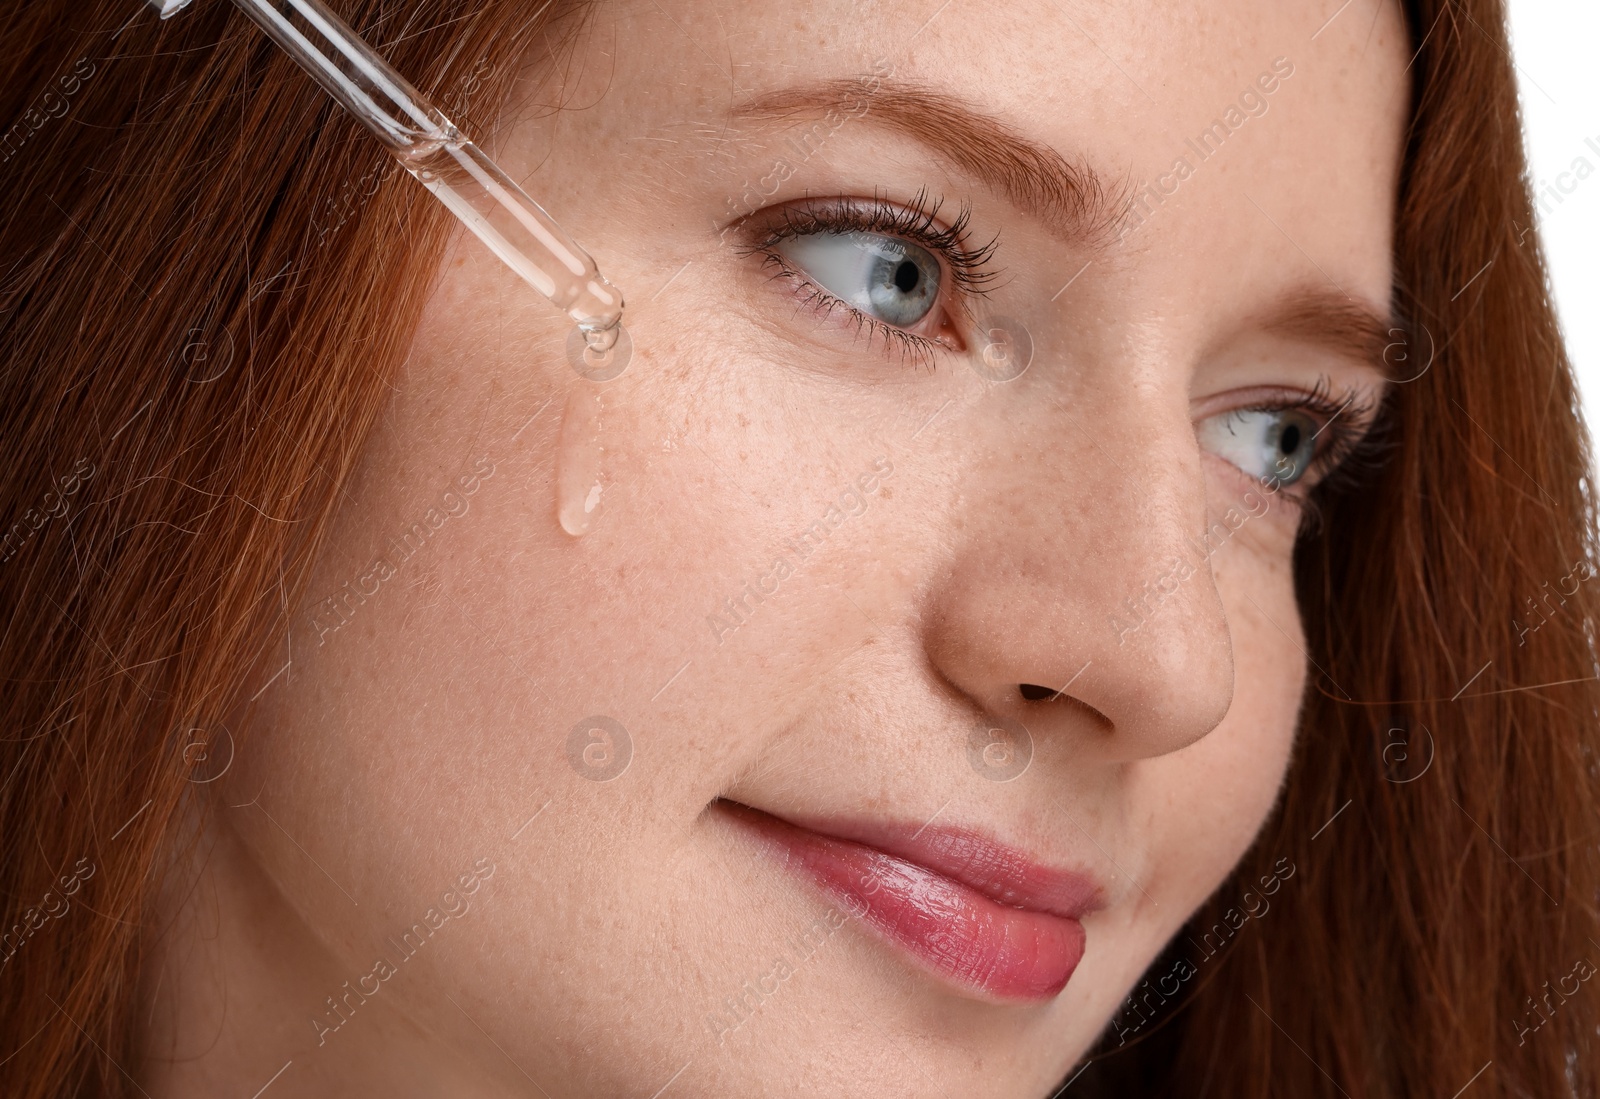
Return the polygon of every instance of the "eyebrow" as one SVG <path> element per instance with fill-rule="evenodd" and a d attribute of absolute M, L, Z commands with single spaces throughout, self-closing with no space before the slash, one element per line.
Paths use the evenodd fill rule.
<path fill-rule="evenodd" d="M 1002 120 L 957 97 L 909 83 L 886 87 L 872 78 L 838 78 L 762 92 L 733 106 L 731 118 L 765 122 L 789 122 L 817 115 L 863 119 L 916 140 L 941 160 L 1007 198 L 1018 210 L 1043 222 L 1056 236 L 1073 243 L 1102 247 L 1113 241 L 1132 204 L 1128 183 L 1113 184 L 1087 164 L 1070 160 L 1051 147 L 1021 135 Z M 1370 367 L 1389 380 L 1397 373 L 1386 352 L 1407 339 L 1405 327 L 1390 313 L 1325 287 L 1306 287 L 1292 291 L 1260 321 L 1263 329 L 1321 348 Z"/>
<path fill-rule="evenodd" d="M 789 121 L 812 115 L 844 115 L 871 121 L 918 141 L 943 161 L 1002 195 L 1022 212 L 1042 221 L 1057 236 L 1075 243 L 1100 245 L 1109 241 L 1124 215 L 1127 202 L 1115 200 L 1127 187 L 1114 186 L 1086 164 L 1072 162 L 1051 147 L 1022 136 L 998 118 L 961 99 L 914 85 L 877 86 L 872 79 L 841 78 L 761 93 L 734 106 L 731 117 L 759 121 Z"/>
<path fill-rule="evenodd" d="M 1262 329 L 1315 346 L 1371 367 L 1387 380 L 1394 380 L 1399 363 L 1411 357 L 1408 330 L 1393 313 L 1384 313 L 1361 301 L 1324 287 L 1307 287 L 1291 291 L 1259 324 Z M 1389 351 L 1397 346 L 1405 351 L 1391 363 Z"/>

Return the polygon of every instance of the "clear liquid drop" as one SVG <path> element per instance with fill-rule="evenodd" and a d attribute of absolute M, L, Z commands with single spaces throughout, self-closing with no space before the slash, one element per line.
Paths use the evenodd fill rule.
<path fill-rule="evenodd" d="M 603 328 L 586 327 L 580 323 L 579 327 L 583 330 L 586 344 L 596 355 L 603 355 L 615 346 L 620 330 L 620 321 Z"/>
<path fill-rule="evenodd" d="M 591 383 L 578 382 L 567 400 L 559 438 L 556 477 L 556 505 L 559 523 L 564 531 L 575 538 L 589 532 L 598 514 L 602 498 L 600 427 L 601 404 L 599 387 Z"/>

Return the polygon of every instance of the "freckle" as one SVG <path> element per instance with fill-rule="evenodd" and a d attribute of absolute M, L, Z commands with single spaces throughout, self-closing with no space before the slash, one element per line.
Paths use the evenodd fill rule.
<path fill-rule="evenodd" d="M 887 499 L 892 498 L 892 491 L 888 486 L 880 487 L 879 494 L 880 498 Z"/>

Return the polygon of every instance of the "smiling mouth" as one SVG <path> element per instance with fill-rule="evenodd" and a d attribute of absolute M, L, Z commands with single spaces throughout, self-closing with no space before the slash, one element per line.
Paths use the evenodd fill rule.
<path fill-rule="evenodd" d="M 1085 933 L 1080 918 L 1103 904 L 1098 887 L 1088 876 L 1038 865 L 1017 851 L 968 830 L 870 821 L 789 821 L 729 800 L 713 803 L 795 873 L 814 882 L 851 914 L 907 953 L 924 968 L 966 994 L 999 1001 L 1036 1003 L 1050 1000 L 1064 988 L 1085 952 Z"/>

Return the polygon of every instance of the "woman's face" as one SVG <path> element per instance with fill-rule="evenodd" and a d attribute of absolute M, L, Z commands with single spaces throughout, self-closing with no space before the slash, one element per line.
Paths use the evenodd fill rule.
<path fill-rule="evenodd" d="M 447 259 L 410 357 L 352 484 L 285 650 L 255 673 L 263 714 L 222 783 L 208 869 L 162 979 L 187 1068 L 226 1056 L 249 1078 L 302 1076 L 299 1087 L 403 1094 L 1028 1096 L 1049 1094 L 1088 1049 L 1147 965 L 1252 844 L 1283 783 L 1308 668 L 1290 569 L 1304 495 L 1361 432 L 1381 394 L 1392 213 L 1406 100 L 1404 29 L 1393 5 L 1236 2 L 1139 7 L 1047 3 L 765 4 L 677 0 L 602 6 L 555 84 L 528 89 L 488 145 L 626 290 L 632 362 L 608 382 L 579 377 L 565 351 L 569 325 L 469 237 Z"/>

